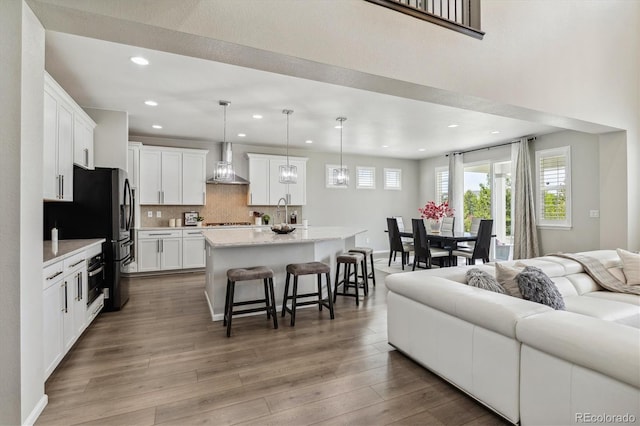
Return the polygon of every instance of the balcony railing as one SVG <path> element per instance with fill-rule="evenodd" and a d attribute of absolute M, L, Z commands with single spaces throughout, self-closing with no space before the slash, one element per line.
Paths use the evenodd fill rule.
<path fill-rule="evenodd" d="M 480 0 L 365 0 L 397 11 L 462 33 L 478 39 L 482 39 L 485 33 L 480 30 Z"/>

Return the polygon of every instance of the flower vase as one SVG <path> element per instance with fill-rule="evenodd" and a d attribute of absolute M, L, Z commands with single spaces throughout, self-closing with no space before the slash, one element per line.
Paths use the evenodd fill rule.
<path fill-rule="evenodd" d="M 435 234 L 441 233 L 440 232 L 442 223 L 442 219 L 428 219 L 429 225 L 429 229 L 430 233 Z"/>
<path fill-rule="evenodd" d="M 255 225 L 259 225 L 258 226 L 262 225 L 262 217 L 255 217 Z"/>

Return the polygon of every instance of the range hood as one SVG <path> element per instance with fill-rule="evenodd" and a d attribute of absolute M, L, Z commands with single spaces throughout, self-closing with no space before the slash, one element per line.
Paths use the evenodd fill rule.
<path fill-rule="evenodd" d="M 212 177 L 207 180 L 207 184 L 223 184 L 246 185 L 250 184 L 248 180 L 239 176 L 234 173 L 233 178 L 228 181 L 217 181 Z M 233 155 L 232 150 L 232 144 L 229 142 L 222 142 L 222 160 L 232 164 Z"/>

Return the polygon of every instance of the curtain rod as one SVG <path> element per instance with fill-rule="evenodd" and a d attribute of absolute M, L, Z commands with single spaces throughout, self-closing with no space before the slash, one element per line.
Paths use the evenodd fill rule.
<path fill-rule="evenodd" d="M 468 150 L 459 152 L 454 152 L 453 155 L 461 155 L 467 153 L 484 150 L 488 150 L 490 149 L 499 147 L 509 145 L 520 142 L 520 140 L 514 140 L 512 141 L 503 143 L 489 146 L 485 147 Z M 531 137 L 527 138 L 527 142 L 535 141 L 537 137 Z M 446 154 L 445 157 L 447 157 L 451 154 Z"/>

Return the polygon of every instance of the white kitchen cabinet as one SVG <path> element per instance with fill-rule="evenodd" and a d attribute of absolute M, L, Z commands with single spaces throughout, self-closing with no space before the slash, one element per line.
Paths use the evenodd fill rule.
<path fill-rule="evenodd" d="M 71 344 L 80 336 L 86 327 L 86 319 L 87 291 L 87 266 L 85 253 L 84 252 L 64 260 L 65 270 L 65 280 L 67 283 L 68 303 L 72 306 L 71 313 L 73 330 L 71 332 L 74 337 Z"/>
<path fill-rule="evenodd" d="M 286 198 L 289 205 L 306 205 L 306 165 L 307 159 L 299 157 L 289 157 L 289 164 L 297 167 L 298 176 L 297 183 L 293 184 L 283 184 L 279 182 L 279 166 L 288 164 L 285 156 L 279 156 L 259 154 L 247 154 L 249 161 L 250 199 L 250 205 L 277 205 L 279 198 Z"/>
<path fill-rule="evenodd" d="M 129 142 L 128 149 L 128 158 L 127 156 L 128 164 L 128 178 L 132 189 L 138 189 L 139 185 L 140 175 L 140 151 L 142 144 L 138 142 Z"/>
<path fill-rule="evenodd" d="M 43 178 L 44 198 L 50 200 L 73 201 L 73 113 L 73 101 L 64 91 L 49 75 L 45 73 L 44 116 L 43 129 L 44 157 Z"/>
<path fill-rule="evenodd" d="M 206 266 L 205 251 L 205 239 L 200 230 L 183 230 L 183 240 L 182 244 L 183 246 L 182 250 L 183 260 L 182 265 L 183 269 L 196 268 L 202 268 Z"/>
<path fill-rule="evenodd" d="M 45 379 L 49 376 L 61 360 L 63 356 L 63 328 L 62 321 L 64 312 L 63 262 L 59 262 L 45 268 L 43 272 L 43 360 L 45 375 Z"/>
<path fill-rule="evenodd" d="M 249 161 L 249 179 L 250 183 L 249 188 L 250 195 L 249 200 L 249 205 L 269 205 L 269 185 L 270 181 L 269 174 L 269 158 L 262 156 L 255 156 L 252 154 L 247 154 Z"/>
<path fill-rule="evenodd" d="M 173 150 L 143 147 L 140 152 L 140 180 L 139 184 L 140 204 L 153 204 L 178 205 L 182 204 L 182 153 L 178 150 Z"/>
<path fill-rule="evenodd" d="M 159 230 L 157 231 L 138 231 L 138 272 L 146 272 L 164 270 L 182 269 L 182 230 Z"/>
<path fill-rule="evenodd" d="M 182 204 L 187 205 L 206 205 L 206 152 L 202 153 L 183 152 L 182 157 Z"/>
<path fill-rule="evenodd" d="M 74 113 L 74 139 L 73 143 L 74 149 L 74 164 L 86 169 L 94 170 L 94 133 L 95 123 L 83 112 L 77 109 Z"/>

